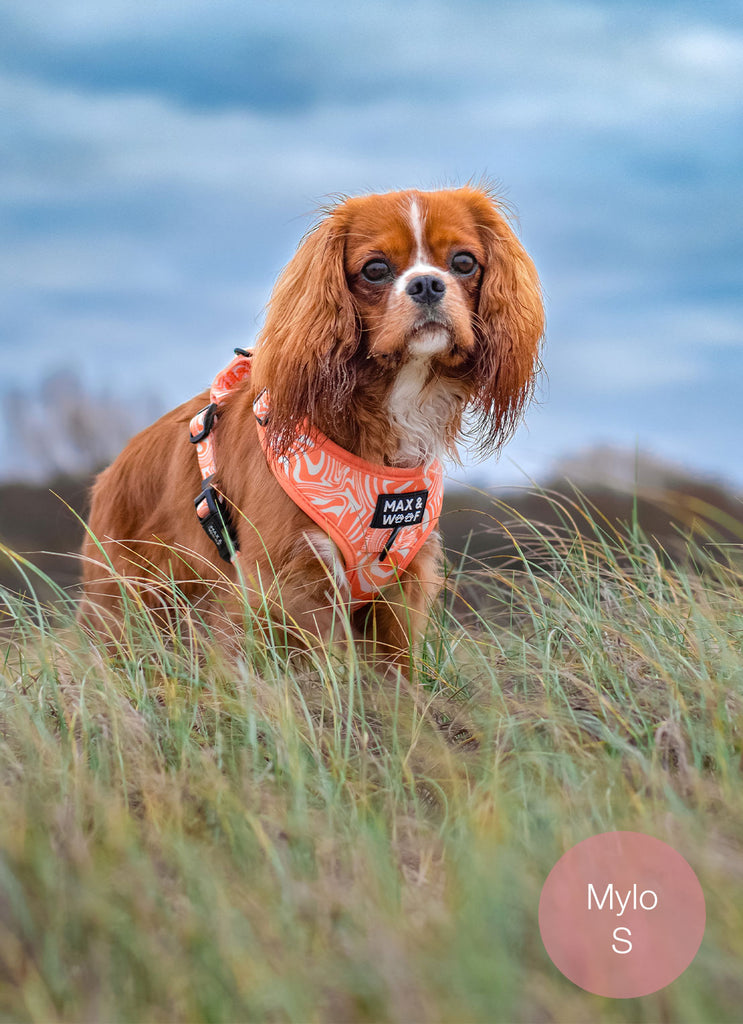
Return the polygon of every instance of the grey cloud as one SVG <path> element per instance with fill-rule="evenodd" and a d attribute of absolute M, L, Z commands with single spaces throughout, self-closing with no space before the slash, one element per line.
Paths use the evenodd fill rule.
<path fill-rule="evenodd" d="M 143 378 L 161 381 L 169 403 L 201 388 L 233 345 L 251 340 L 272 284 L 325 194 L 455 183 L 487 171 L 500 181 L 543 276 L 548 301 L 549 402 L 533 410 L 498 472 L 509 472 L 508 456 L 532 468 L 585 438 L 657 441 L 704 461 L 733 459 L 726 439 L 736 434 L 730 380 L 741 371 L 736 323 L 741 322 L 743 197 L 741 193 L 743 82 L 740 15 L 729 5 L 655 4 L 379 3 L 362 7 L 289 4 L 92 4 L 49 1 L 42 25 L 29 4 L 5 8 L 4 44 L 13 61 L 0 82 L 0 141 L 10 156 L 0 169 L 0 206 L 6 247 L 0 261 L 0 343 L 5 381 L 31 378 L 58 358 L 131 389 Z M 688 437 L 688 388 L 697 387 L 698 436 Z"/>

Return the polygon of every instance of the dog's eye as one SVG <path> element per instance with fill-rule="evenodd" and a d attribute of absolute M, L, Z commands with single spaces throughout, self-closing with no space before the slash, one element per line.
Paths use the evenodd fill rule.
<path fill-rule="evenodd" d="M 451 270 L 458 275 L 465 277 L 472 275 L 478 267 L 477 261 L 473 255 L 467 252 L 461 252 L 455 254 L 450 261 Z"/>
<path fill-rule="evenodd" d="M 389 264 L 386 260 L 378 259 L 373 259 L 366 263 L 362 269 L 361 274 L 368 281 L 374 283 L 381 283 L 389 280 L 392 276 L 392 270 Z"/>

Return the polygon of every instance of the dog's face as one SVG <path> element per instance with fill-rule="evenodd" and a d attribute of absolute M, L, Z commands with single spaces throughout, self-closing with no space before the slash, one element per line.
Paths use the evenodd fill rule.
<path fill-rule="evenodd" d="M 271 399 L 270 441 L 278 451 L 291 445 L 298 429 L 306 420 L 329 433 L 341 433 L 356 409 L 366 406 L 365 420 L 357 425 L 355 437 L 373 428 L 369 407 L 376 403 L 378 418 L 390 417 L 390 430 L 403 429 L 384 396 L 393 393 L 414 405 L 426 402 L 442 412 L 429 418 L 443 438 L 443 448 L 451 447 L 466 407 L 474 413 L 481 451 L 494 450 L 510 435 L 533 384 L 543 326 L 543 312 L 537 272 L 493 198 L 486 190 L 469 187 L 435 192 L 409 191 L 350 198 L 333 207 L 304 242 L 277 282 L 256 351 L 253 374 L 256 386 L 270 388 Z M 430 395 L 430 382 L 439 382 L 437 395 Z M 396 386 L 404 373 L 406 386 Z M 420 372 L 410 373 L 411 361 Z"/>
<path fill-rule="evenodd" d="M 347 228 L 344 262 L 349 285 L 360 317 L 366 354 L 374 359 L 395 361 L 433 356 L 440 365 L 459 366 L 474 352 L 476 341 L 474 322 L 487 255 L 476 221 L 475 212 L 465 198 L 448 193 L 369 196 L 353 200 L 347 204 Z"/>

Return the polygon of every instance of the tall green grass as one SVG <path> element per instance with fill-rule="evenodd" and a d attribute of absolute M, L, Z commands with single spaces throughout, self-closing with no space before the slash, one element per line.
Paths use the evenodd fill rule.
<path fill-rule="evenodd" d="M 378 679 L 349 652 L 315 649 L 304 660 L 289 659 L 258 626 L 247 630 L 243 654 L 235 659 L 183 609 L 181 629 L 165 636 L 133 600 L 119 648 L 107 650 L 83 631 L 65 594 L 48 607 L 33 598 L 37 581 L 32 565 L 15 555 L 23 598 L 3 592 L 0 602 L 0 1018 L 35 1021 L 740 1021 L 743 1002 L 743 576 L 739 549 L 690 544 L 680 563 L 657 551 L 635 523 L 619 530 L 578 500 L 562 505 L 564 528 L 548 530 L 526 523 L 505 526 L 509 511 L 494 501 L 493 526 L 512 531 L 513 551 L 503 561 L 452 572 L 411 681 Z M 697 871 L 707 900 L 707 931 L 697 958 L 677 982 L 651 997 L 614 1001 L 586 994 L 560 975 L 543 950 L 536 917 L 541 886 L 560 854 L 583 838 L 612 828 L 647 832 L 675 846 Z"/>

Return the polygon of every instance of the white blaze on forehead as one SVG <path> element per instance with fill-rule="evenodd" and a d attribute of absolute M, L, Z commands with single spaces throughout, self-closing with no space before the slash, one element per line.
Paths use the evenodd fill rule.
<path fill-rule="evenodd" d="M 412 264 L 395 280 L 394 289 L 397 294 L 404 292 L 409 282 L 415 277 L 425 275 L 435 275 L 447 280 L 447 272 L 426 261 L 426 257 L 431 258 L 425 243 L 425 214 L 422 210 L 417 199 L 413 198 L 410 205 L 409 216 L 409 222 L 412 230 L 415 246 Z"/>
<path fill-rule="evenodd" d="M 422 263 L 424 259 L 424 217 L 418 203 L 417 199 L 413 198 L 410 207 L 410 222 L 412 229 L 416 247 L 414 263 Z"/>

